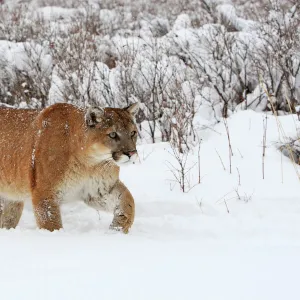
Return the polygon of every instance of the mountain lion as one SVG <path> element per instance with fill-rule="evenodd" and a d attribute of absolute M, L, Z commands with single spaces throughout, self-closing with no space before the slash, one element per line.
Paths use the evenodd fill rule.
<path fill-rule="evenodd" d="M 135 211 L 134 201 L 130 192 L 119 179 L 119 164 L 133 162 L 137 157 L 136 145 L 137 135 L 137 128 L 134 121 L 134 116 L 138 109 L 138 105 L 134 104 L 124 109 L 95 107 L 86 109 L 76 107 L 70 104 L 60 103 L 48 107 L 41 111 L 20 109 L 0 108 L 0 228 L 15 228 L 20 219 L 25 201 L 32 201 L 33 209 L 38 227 L 52 231 L 62 229 L 60 206 L 64 201 L 74 201 L 79 200 L 98 210 L 112 211 L 115 215 L 110 227 L 127 233 L 133 222 Z"/>

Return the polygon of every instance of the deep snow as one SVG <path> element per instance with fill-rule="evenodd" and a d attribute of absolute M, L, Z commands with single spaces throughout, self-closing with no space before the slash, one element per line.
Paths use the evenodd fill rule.
<path fill-rule="evenodd" d="M 58 300 L 93 299 L 173 299 L 257 299 L 299 299 L 298 277 L 300 270 L 300 183 L 296 172 L 300 169 L 277 150 L 277 143 L 285 141 L 278 133 L 278 127 L 275 116 L 268 116 L 267 141 L 265 164 L 265 180 L 262 179 L 262 164 L 263 114 L 247 111 L 240 111 L 229 118 L 228 123 L 233 153 L 231 175 L 229 171 L 227 135 L 222 121 L 212 129 L 199 131 L 203 140 L 201 148 L 201 184 L 195 186 L 189 193 L 183 194 L 173 180 L 167 161 L 174 163 L 168 143 L 141 145 L 139 149 L 141 164 L 128 166 L 121 169 L 121 177 L 131 191 L 136 201 L 136 220 L 128 236 L 108 230 L 112 215 L 105 213 L 100 214 L 82 204 L 69 204 L 62 207 L 64 230 L 52 233 L 37 230 L 30 206 L 26 207 L 18 228 L 14 230 L 0 230 L 0 253 L 1 259 L 0 286 L 1 300 L 19 299 L 26 300 L 54 299 Z M 294 116 L 278 117 L 286 135 L 295 137 L 299 123 Z M 197 167 L 191 171 L 191 185 L 197 181 Z M 190 165 L 197 161 L 197 147 L 194 154 L 190 156 Z M 216 150 L 222 158 L 226 171 L 224 171 Z M 237 199 L 236 188 L 241 199 Z"/>

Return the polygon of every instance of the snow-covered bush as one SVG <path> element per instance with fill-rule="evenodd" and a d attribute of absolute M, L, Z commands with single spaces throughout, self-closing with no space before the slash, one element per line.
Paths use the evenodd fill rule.
<path fill-rule="evenodd" d="M 262 78 L 260 79 L 266 86 L 268 91 L 274 98 L 273 108 L 268 105 L 264 109 L 288 112 L 295 112 L 295 106 L 300 104 L 299 94 L 297 94 L 296 87 L 299 86 L 300 74 L 300 20 L 299 9 L 296 5 L 288 10 L 281 9 L 277 2 L 274 2 L 266 21 L 261 24 L 258 34 L 256 46 L 253 52 L 253 59 L 258 75 Z"/>
<path fill-rule="evenodd" d="M 0 90 L 1 102 L 12 105 L 22 105 L 26 104 L 30 107 L 45 107 L 48 103 L 48 93 L 50 88 L 52 69 L 52 58 L 45 48 L 40 45 L 33 42 L 18 43 L 14 43 L 6 41 L 0 41 Z"/>
<path fill-rule="evenodd" d="M 78 105 L 126 106 L 135 100 L 141 103 L 137 120 L 145 125 L 140 125 L 141 135 L 146 141 L 173 141 L 180 148 L 189 149 L 190 143 L 196 140 L 197 125 L 194 120 L 197 114 L 211 124 L 217 122 L 239 109 L 267 110 L 279 113 L 293 112 L 300 101 L 300 65 L 299 12 L 300 6 L 296 0 L 278 1 L 209 0 L 173 1 L 156 0 L 150 3 L 140 0 L 135 1 L 105 0 L 68 0 L 38 0 L 22 2 L 5 0 L 0 6 L 1 67 L 0 72 L 0 102 L 13 106 L 42 107 L 58 102 L 69 102 Z"/>

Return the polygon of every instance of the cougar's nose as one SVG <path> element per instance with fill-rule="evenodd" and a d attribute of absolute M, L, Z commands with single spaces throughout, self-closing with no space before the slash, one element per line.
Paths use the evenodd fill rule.
<path fill-rule="evenodd" d="M 129 157 L 129 158 L 133 156 L 133 155 L 137 153 L 137 150 L 133 150 L 131 151 L 125 152 L 123 153 Z"/>

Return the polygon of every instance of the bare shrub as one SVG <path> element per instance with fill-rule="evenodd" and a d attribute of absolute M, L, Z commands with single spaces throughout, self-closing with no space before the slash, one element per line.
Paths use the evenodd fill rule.
<path fill-rule="evenodd" d="M 300 99 L 296 90 L 300 80 L 300 60 L 299 56 L 300 42 L 300 35 L 299 31 L 300 19 L 299 13 L 300 5 L 294 5 L 294 10 L 287 6 L 280 6 L 276 1 L 271 3 L 271 9 L 269 18 L 262 24 L 259 32 L 259 36 L 261 43 L 254 49 L 253 58 L 257 72 L 263 79 L 265 85 L 270 94 L 274 98 L 273 105 L 276 112 L 281 111 L 286 112 L 290 112 L 290 108 L 295 114 L 295 106 L 300 103 Z M 272 112 L 272 108 L 269 104 L 266 109 Z"/>
<path fill-rule="evenodd" d="M 17 46 L 12 50 L 15 55 L 19 56 L 17 61 L 19 65 L 13 61 L 8 61 L 4 59 L 0 60 L 2 71 L 0 75 L 0 92 L 3 102 L 10 105 L 19 106 L 23 101 L 23 106 L 26 105 L 30 107 L 45 107 L 48 103 L 48 95 L 51 83 L 51 77 L 52 69 L 51 58 L 40 45 L 33 43 L 24 43 Z"/>

